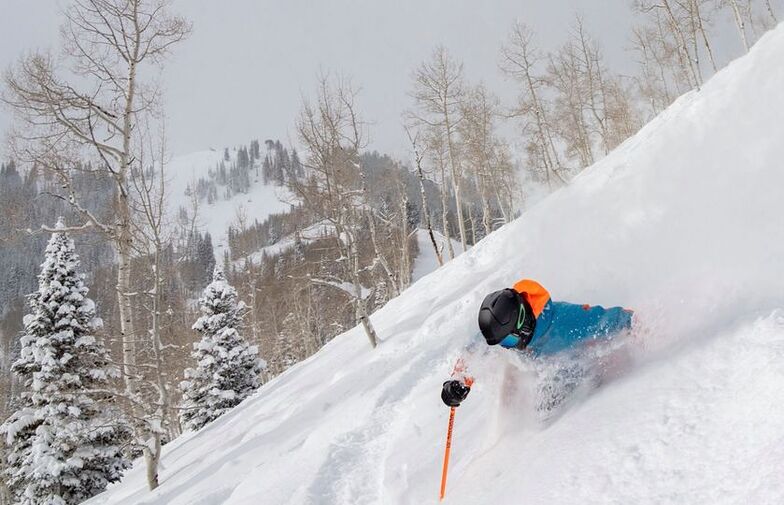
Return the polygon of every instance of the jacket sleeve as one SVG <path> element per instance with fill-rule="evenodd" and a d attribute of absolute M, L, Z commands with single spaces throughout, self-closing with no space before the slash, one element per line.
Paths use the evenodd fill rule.
<path fill-rule="evenodd" d="M 609 336 L 622 331 L 632 329 L 632 321 L 633 311 L 622 307 L 616 307 L 606 308 L 599 306 L 582 305 L 582 309 L 587 313 L 586 315 L 594 330 L 594 335 L 598 337 Z"/>

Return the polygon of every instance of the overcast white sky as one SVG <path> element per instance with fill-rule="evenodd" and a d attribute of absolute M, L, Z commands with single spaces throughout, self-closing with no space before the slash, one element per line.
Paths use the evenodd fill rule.
<path fill-rule="evenodd" d="M 626 47 L 633 22 L 630 0 L 310 0 L 175 0 L 175 9 L 193 21 L 195 30 L 188 40 L 176 47 L 164 77 L 170 143 L 174 155 L 249 142 L 251 138 L 293 140 L 293 124 L 302 96 L 311 94 L 318 70 L 341 72 L 362 89 L 359 104 L 371 125 L 372 148 L 405 156 L 406 144 L 401 125 L 401 112 L 409 105 L 408 92 L 412 70 L 441 43 L 464 62 L 467 76 L 474 81 L 481 80 L 508 103 L 514 96 L 513 90 L 497 69 L 498 50 L 515 18 L 535 27 L 541 47 L 554 48 L 561 44 L 576 12 L 582 14 L 590 31 L 599 39 L 613 69 L 630 72 L 635 68 Z M 0 0 L 0 68 L 5 69 L 28 49 L 54 47 L 58 44 L 59 7 L 67 0 Z M 738 51 L 735 37 L 730 34 L 720 40 L 718 52 L 724 62 Z M 0 110 L 0 129 L 4 134 L 9 124 L 8 110 Z"/>

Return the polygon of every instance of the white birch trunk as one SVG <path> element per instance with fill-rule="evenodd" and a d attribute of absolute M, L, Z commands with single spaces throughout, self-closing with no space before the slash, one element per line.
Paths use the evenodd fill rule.
<path fill-rule="evenodd" d="M 460 162 L 458 158 L 452 136 L 452 126 L 450 122 L 448 110 L 444 103 L 444 113 L 447 142 L 448 154 L 453 191 L 455 196 L 458 226 L 463 253 L 467 250 L 467 236 L 462 207 L 462 171 L 459 165 Z"/>
<path fill-rule="evenodd" d="M 427 231 L 431 244 L 434 249 L 439 266 L 443 266 L 443 258 L 436 241 L 433 230 L 431 218 L 427 201 L 426 192 L 424 182 L 424 176 L 421 164 L 421 158 L 415 145 L 415 153 L 417 168 L 417 173 L 419 184 L 422 207 Z"/>
<path fill-rule="evenodd" d="M 694 66 L 683 32 L 680 27 L 677 19 L 672 9 L 668 0 L 663 0 L 663 5 L 668 15 L 670 25 L 678 43 L 679 49 L 679 54 L 685 69 L 693 80 L 697 89 L 699 89 L 702 83 Z"/>
<path fill-rule="evenodd" d="M 778 24 L 778 20 L 774 10 L 771 4 L 770 0 L 765 0 L 766 9 L 774 24 Z"/>
<path fill-rule="evenodd" d="M 450 260 L 455 258 L 455 253 L 450 236 L 448 219 L 449 207 L 448 196 L 446 182 L 445 166 L 442 159 L 439 161 L 442 185 L 441 186 L 442 223 L 444 238 L 445 236 L 446 246 Z"/>
<path fill-rule="evenodd" d="M 746 52 L 750 51 L 749 50 L 749 45 L 747 37 L 745 31 L 745 23 L 737 0 L 728 0 L 729 3 L 733 11 L 736 26 L 738 30 L 741 41 Z"/>
<path fill-rule="evenodd" d="M 692 8 L 696 17 L 697 26 L 703 40 L 703 43 L 705 47 L 714 73 L 717 72 L 717 67 L 707 33 L 705 29 L 701 11 L 699 5 L 699 0 L 691 0 L 692 4 Z"/>

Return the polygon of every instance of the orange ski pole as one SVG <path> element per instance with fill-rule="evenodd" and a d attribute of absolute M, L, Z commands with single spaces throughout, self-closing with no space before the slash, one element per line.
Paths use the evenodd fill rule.
<path fill-rule="evenodd" d="M 451 447 L 451 443 L 455 414 L 455 407 L 450 407 L 450 413 L 444 457 L 440 490 L 440 502 L 445 498 L 446 484 Z"/>
<path fill-rule="evenodd" d="M 450 407 L 450 413 L 444 457 L 439 498 L 442 502 L 445 496 L 449 460 L 451 451 L 451 445 L 456 407 Z M 455 365 L 452 373 L 452 377 L 461 377 L 464 385 L 469 388 L 474 384 L 474 379 L 466 374 L 467 368 L 463 358 L 459 358 Z"/>

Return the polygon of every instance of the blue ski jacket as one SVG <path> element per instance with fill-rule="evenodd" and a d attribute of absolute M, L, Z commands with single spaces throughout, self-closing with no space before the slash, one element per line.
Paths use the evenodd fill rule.
<path fill-rule="evenodd" d="M 620 307 L 604 308 L 600 306 L 581 305 L 551 300 L 548 292 L 537 282 L 525 279 L 515 284 L 513 288 L 525 298 L 531 306 L 536 317 L 536 324 L 534 334 L 526 349 L 536 356 L 551 355 L 589 341 L 603 339 L 610 339 L 619 332 L 631 329 L 633 311 Z"/>

